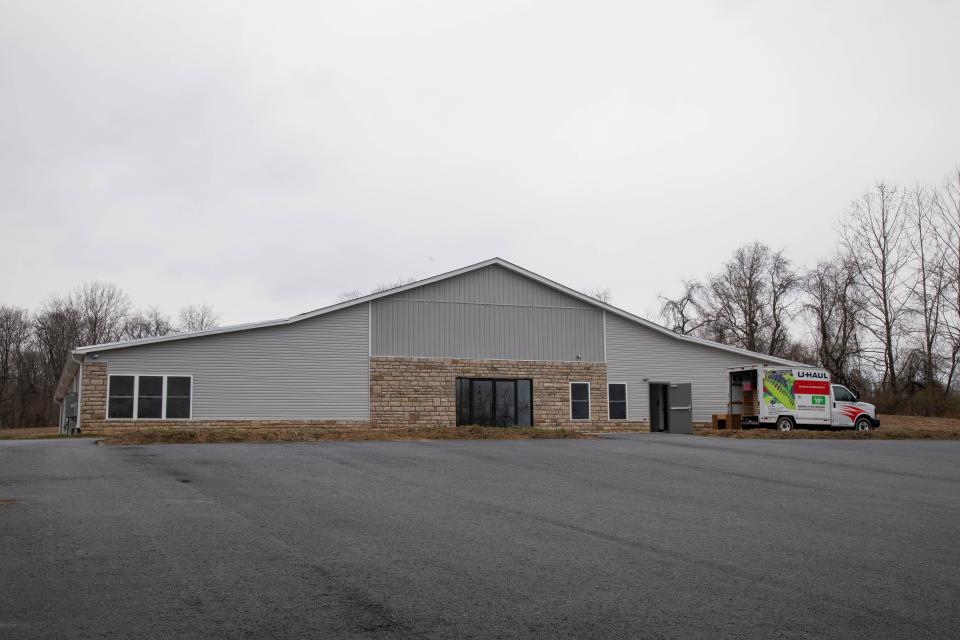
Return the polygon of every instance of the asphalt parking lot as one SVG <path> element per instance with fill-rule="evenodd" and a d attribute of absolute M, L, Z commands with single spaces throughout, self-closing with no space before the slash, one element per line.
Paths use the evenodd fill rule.
<path fill-rule="evenodd" d="M 875 638 L 960 637 L 960 442 L 876 441 L 744 441 L 640 433 L 593 440 L 471 441 L 195 445 L 104 447 L 87 440 L 0 441 L 0 638 L 206 638 L 210 637 L 445 638 Z"/>

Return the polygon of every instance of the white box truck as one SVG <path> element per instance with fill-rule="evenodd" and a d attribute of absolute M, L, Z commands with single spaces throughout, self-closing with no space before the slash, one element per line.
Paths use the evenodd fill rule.
<path fill-rule="evenodd" d="M 824 369 L 808 367 L 796 368 L 766 365 L 752 365 L 730 369 L 729 373 L 730 413 L 739 414 L 742 425 L 771 425 L 784 432 L 789 431 L 798 426 L 823 426 L 849 428 L 865 431 L 880 427 L 874 405 L 860 401 L 850 390 L 840 384 L 832 384 L 830 373 Z"/>

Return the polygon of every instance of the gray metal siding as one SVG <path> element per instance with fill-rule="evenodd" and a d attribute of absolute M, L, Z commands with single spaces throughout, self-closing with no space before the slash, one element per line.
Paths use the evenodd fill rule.
<path fill-rule="evenodd" d="M 603 312 L 576 299 L 497 266 L 492 266 L 474 272 L 377 300 L 372 303 L 372 354 L 380 356 L 576 361 L 602 362 L 604 358 L 603 331 Z"/>
<path fill-rule="evenodd" d="M 607 312 L 606 321 L 608 382 L 625 382 L 628 386 L 628 418 L 632 420 L 649 419 L 648 383 L 653 382 L 692 383 L 693 419 L 698 422 L 710 421 L 711 414 L 726 412 L 728 400 L 727 372 L 729 368 L 762 362 L 761 357 L 736 354 L 704 345 L 699 345 L 675 339 Z"/>
<path fill-rule="evenodd" d="M 603 362 L 603 340 L 602 311 L 594 309 L 567 309 L 432 302 L 384 299 L 373 302 L 373 355 L 391 356 L 576 361 L 578 354 L 583 361 Z"/>
<path fill-rule="evenodd" d="M 451 278 L 391 295 L 390 299 L 426 300 L 456 302 L 553 307 L 595 308 L 590 305 L 564 293 L 548 287 L 526 277 L 496 265 L 493 265 Z"/>
<path fill-rule="evenodd" d="M 98 360 L 109 362 L 108 373 L 171 374 L 193 374 L 193 419 L 231 418 L 240 419 L 369 419 L 369 305 L 363 304 L 292 324 L 195 338 L 102 352 Z"/>

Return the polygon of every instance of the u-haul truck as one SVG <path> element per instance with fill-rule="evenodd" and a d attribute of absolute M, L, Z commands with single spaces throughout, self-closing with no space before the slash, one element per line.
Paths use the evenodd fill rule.
<path fill-rule="evenodd" d="M 823 426 L 852 428 L 863 431 L 879 427 L 874 405 L 862 402 L 844 386 L 831 383 L 830 373 L 824 369 L 812 368 L 794 368 L 764 365 L 753 365 L 731 369 L 729 373 L 730 399 L 730 413 L 741 415 L 741 425 L 774 425 L 781 431 L 789 431 L 798 426 Z"/>

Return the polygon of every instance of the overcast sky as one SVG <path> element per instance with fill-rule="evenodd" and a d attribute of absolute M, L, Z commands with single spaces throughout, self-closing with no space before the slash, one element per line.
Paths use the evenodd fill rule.
<path fill-rule="evenodd" d="M 650 316 L 661 292 L 675 294 L 681 280 L 714 271 L 738 244 L 757 239 L 787 250 L 802 265 L 831 253 L 837 220 L 849 202 L 880 178 L 903 183 L 938 180 L 960 163 L 960 2 L 520 2 L 129 2 L 1 0 L 0 22 L 0 302 L 31 307 L 88 279 L 110 280 L 125 289 L 139 307 L 156 304 L 172 313 L 185 303 L 210 302 L 229 324 L 287 316 L 334 302 L 339 293 L 405 277 L 426 277 L 497 255 L 574 288 L 610 287 L 615 305 Z"/>

